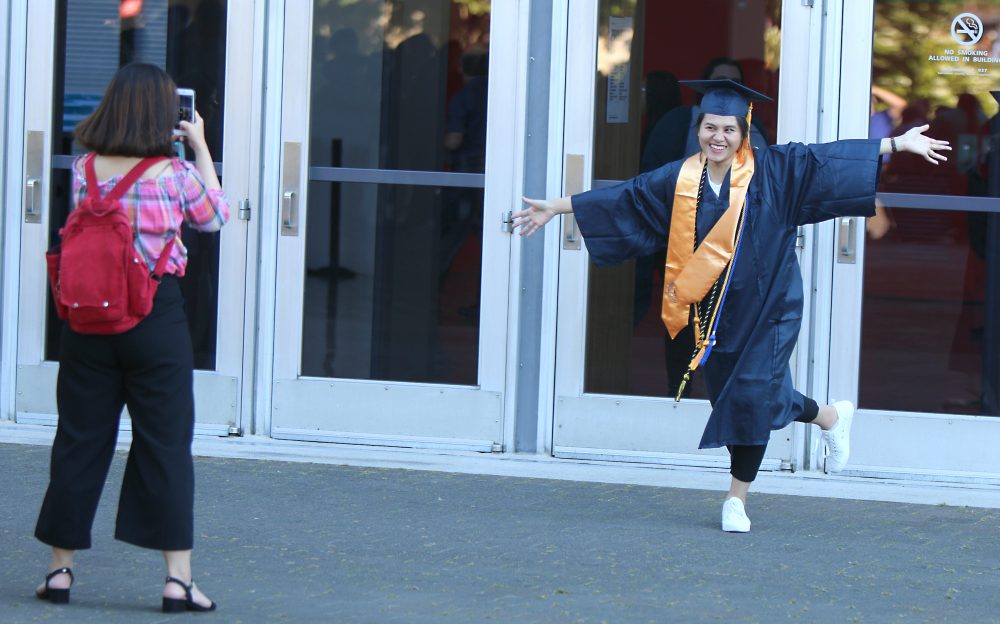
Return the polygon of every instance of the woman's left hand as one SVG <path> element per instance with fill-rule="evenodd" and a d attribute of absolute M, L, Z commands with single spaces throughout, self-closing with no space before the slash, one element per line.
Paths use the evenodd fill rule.
<path fill-rule="evenodd" d="M 912 128 L 901 136 L 896 138 L 897 149 L 910 152 L 921 156 L 932 164 L 948 161 L 946 157 L 938 152 L 952 149 L 948 141 L 934 139 L 923 134 L 930 126 L 926 124 L 922 126 Z"/>

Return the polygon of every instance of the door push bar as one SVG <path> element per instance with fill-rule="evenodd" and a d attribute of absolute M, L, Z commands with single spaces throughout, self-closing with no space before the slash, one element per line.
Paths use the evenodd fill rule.
<path fill-rule="evenodd" d="M 281 236 L 298 236 L 299 230 L 299 208 L 301 163 L 302 144 L 297 142 L 285 142 L 283 146 L 282 167 L 281 214 Z"/>
<path fill-rule="evenodd" d="M 25 186 L 23 200 L 24 223 L 42 223 L 42 182 L 44 178 L 44 155 L 45 135 L 44 131 L 28 131 L 26 135 L 25 156 Z"/>
<path fill-rule="evenodd" d="M 856 264 L 856 243 L 857 233 L 856 231 L 858 218 L 854 217 L 843 217 L 838 220 L 838 247 L 837 262 L 844 264 Z"/>
<path fill-rule="evenodd" d="M 564 191 L 567 196 L 583 192 L 584 156 L 580 154 L 565 154 L 565 178 Z M 578 226 L 572 213 L 563 215 L 563 250 L 581 250 L 581 238 Z"/>

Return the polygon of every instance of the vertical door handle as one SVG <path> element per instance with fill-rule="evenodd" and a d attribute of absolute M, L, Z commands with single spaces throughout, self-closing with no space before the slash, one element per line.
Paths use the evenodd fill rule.
<path fill-rule="evenodd" d="M 27 178 L 25 185 L 25 221 L 29 223 L 40 223 L 41 219 L 41 212 L 38 206 L 37 197 L 40 184 L 40 180 L 36 178 Z"/>
<path fill-rule="evenodd" d="M 295 191 L 291 190 L 289 191 L 285 191 L 282 196 L 282 228 L 289 229 L 295 228 L 296 224 L 293 220 L 293 215 L 295 208 L 295 199 L 296 195 Z"/>
<path fill-rule="evenodd" d="M 297 142 L 285 142 L 283 146 L 282 173 L 281 222 L 281 236 L 298 236 L 299 231 L 300 215 L 299 207 L 300 183 L 302 144 Z"/>
<path fill-rule="evenodd" d="M 23 201 L 24 209 L 24 222 L 29 223 L 41 223 L 42 217 L 42 182 L 44 177 L 45 133 L 41 131 L 28 131 L 26 135 L 25 152 L 25 189 Z"/>
<path fill-rule="evenodd" d="M 856 263 L 856 257 L 857 217 L 843 217 L 838 220 L 838 252 L 837 259 L 838 263 L 851 264 Z"/>
<path fill-rule="evenodd" d="M 579 154 L 567 154 L 565 158 L 565 178 L 564 191 L 567 196 L 583 192 L 584 155 Z M 581 250 L 581 240 L 579 230 L 574 215 L 570 213 L 563 216 L 563 249 L 570 250 Z"/>

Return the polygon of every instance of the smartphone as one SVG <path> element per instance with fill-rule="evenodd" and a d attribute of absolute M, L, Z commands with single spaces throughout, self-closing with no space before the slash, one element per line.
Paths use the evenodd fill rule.
<path fill-rule="evenodd" d="M 179 99 L 179 104 L 177 122 L 175 125 L 175 134 L 182 135 L 186 134 L 180 128 L 179 123 L 182 121 L 194 122 L 195 108 L 195 90 L 186 88 L 178 88 L 177 92 Z"/>

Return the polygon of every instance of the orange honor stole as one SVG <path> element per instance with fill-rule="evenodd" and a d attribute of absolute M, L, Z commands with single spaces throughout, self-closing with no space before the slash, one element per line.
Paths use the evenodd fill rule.
<path fill-rule="evenodd" d="M 754 158 L 751 150 L 741 150 L 733 164 L 730 177 L 730 203 L 726 211 L 695 251 L 696 217 L 699 190 L 703 169 L 703 155 L 699 153 L 688 158 L 681 167 L 675 189 L 666 260 L 662 309 L 662 318 L 672 339 L 688 324 L 692 306 L 703 299 L 729 264 L 734 254 L 749 183 L 754 173 Z M 695 332 L 698 340 L 702 340 L 698 315 L 695 311 Z M 709 345 L 699 344 L 695 346 L 699 352 Z M 698 354 L 691 370 L 697 367 Z"/>

